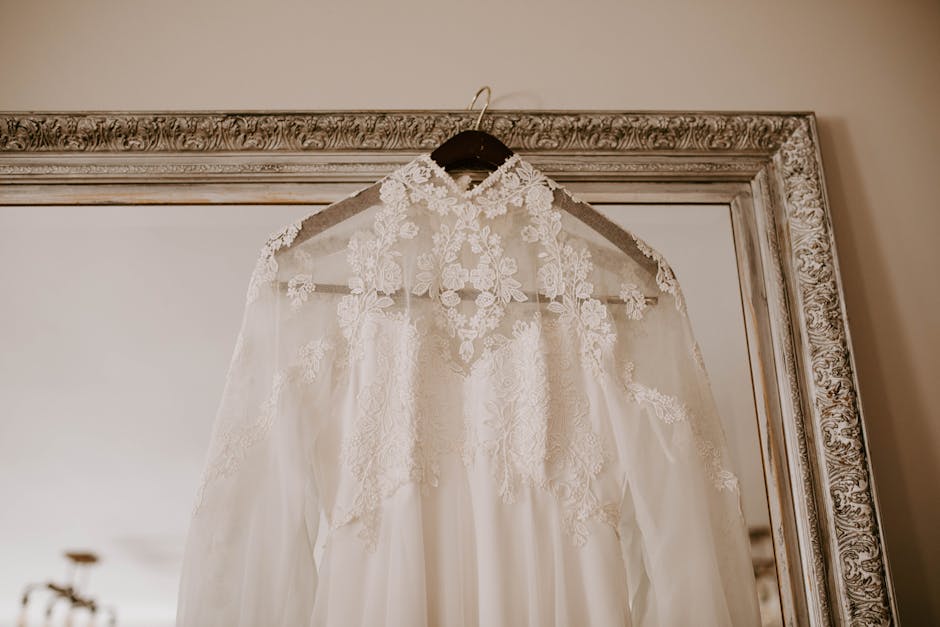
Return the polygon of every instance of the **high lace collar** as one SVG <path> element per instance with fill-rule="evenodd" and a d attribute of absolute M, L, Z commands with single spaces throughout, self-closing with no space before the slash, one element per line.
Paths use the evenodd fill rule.
<path fill-rule="evenodd" d="M 430 153 L 423 153 L 414 160 L 424 164 L 430 169 L 437 180 L 442 180 L 450 189 L 456 195 L 467 198 L 471 198 L 491 187 L 498 188 L 502 179 L 515 170 L 519 169 L 521 158 L 515 153 L 510 156 L 494 170 L 486 175 L 482 181 L 468 189 L 462 188 L 456 179 L 431 157 Z"/>
<path fill-rule="evenodd" d="M 423 153 L 391 173 L 388 179 L 401 183 L 408 189 L 413 200 L 426 202 L 430 210 L 441 214 L 472 209 L 477 209 L 490 218 L 506 213 L 508 205 L 521 205 L 526 194 L 538 187 L 549 189 L 553 186 L 549 178 L 517 154 L 513 154 L 495 170 L 486 175 L 482 181 L 466 190 L 444 168 L 431 158 L 430 153 Z"/>

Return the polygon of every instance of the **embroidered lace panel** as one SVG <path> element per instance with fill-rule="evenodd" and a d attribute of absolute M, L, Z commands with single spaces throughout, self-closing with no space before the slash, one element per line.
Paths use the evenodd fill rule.
<path fill-rule="evenodd" d="M 619 532 L 619 503 L 602 502 L 594 483 L 611 460 L 602 440 L 591 428 L 588 398 L 573 384 L 578 366 L 588 368 L 602 383 L 606 354 L 616 342 L 610 310 L 594 293 L 592 256 L 585 245 L 562 230 L 562 214 L 552 206 L 555 183 L 514 155 L 476 187 L 466 190 L 426 154 L 386 177 L 380 188 L 381 203 L 369 229 L 354 234 L 346 248 L 349 293 L 337 299 L 336 318 L 347 349 L 337 364 L 349 366 L 371 354 L 371 374 L 356 396 L 356 420 L 342 444 L 341 459 L 358 484 L 351 503 L 339 504 L 330 521 L 334 529 L 359 520 L 360 535 L 370 549 L 376 548 L 382 501 L 404 484 L 415 482 L 423 490 L 438 485 L 441 455 L 454 451 L 468 467 L 485 457 L 503 502 L 513 503 L 524 485 L 553 493 L 561 508 L 564 527 L 576 546 L 586 543 L 589 520 L 604 522 Z M 337 345 L 326 336 L 299 346 L 291 365 L 275 374 L 269 393 L 252 420 L 222 434 L 202 484 L 234 473 L 249 449 L 265 437 L 275 417 L 281 393 L 288 381 L 315 382 Z M 483 418 L 467 417 L 459 427 L 438 423 L 419 362 L 432 359 L 430 352 L 443 359 L 453 377 L 484 377 L 494 394 Z M 688 422 L 712 483 L 719 489 L 737 489 L 737 478 L 724 468 L 719 449 L 699 432 L 696 419 L 682 401 L 634 381 L 630 363 L 621 374 L 630 399 L 649 408 L 664 423 Z M 518 260 L 509 254 L 495 221 L 511 209 L 526 218 L 512 237 L 537 248 L 537 299 L 549 316 L 537 312 L 515 321 L 508 334 L 500 327 L 511 303 L 529 303 L 533 298 L 521 289 Z M 272 235 L 263 247 L 248 287 L 246 306 L 251 306 L 279 274 L 275 253 L 290 245 L 302 227 L 299 221 Z M 303 250 L 292 251 L 298 271 L 288 278 L 286 293 L 291 315 L 299 315 L 316 292 L 313 259 Z M 414 212 L 423 208 L 441 218 L 430 238 L 430 249 L 416 254 L 414 275 L 409 283 L 402 265 L 402 245 L 420 236 Z M 657 262 L 656 286 L 674 297 L 677 309 L 685 316 L 685 306 L 675 275 L 662 256 L 637 237 L 639 250 Z M 626 279 L 619 284 L 620 314 L 633 321 L 642 320 L 649 306 L 640 284 Z M 392 306 L 407 293 L 433 300 L 433 330 L 429 332 Z M 245 358 L 245 339 L 239 334 L 229 373 Z M 697 344 L 688 349 L 703 372 L 704 367 Z M 472 304 L 463 295 L 474 290 Z"/>
<path fill-rule="evenodd" d="M 365 316 L 380 312 L 395 303 L 389 296 L 402 288 L 402 270 L 396 259 L 402 253 L 394 248 L 399 239 L 415 238 L 419 228 L 406 217 L 417 206 L 454 220 L 441 223 L 432 237 L 432 250 L 417 255 L 417 271 L 411 291 L 416 296 L 427 294 L 440 305 L 434 312 L 438 328 L 459 342 L 458 359 L 452 366 L 465 375 L 470 373 L 472 360 L 488 334 L 498 327 L 510 303 L 530 300 L 515 277 L 518 261 L 505 253 L 501 235 L 483 220 L 505 215 L 509 206 L 524 207 L 530 219 L 518 234 L 524 242 L 541 245 L 538 285 L 549 311 L 556 314 L 582 337 L 582 356 L 596 370 L 600 369 L 601 353 L 614 343 L 606 306 L 593 295 L 593 286 L 589 279 L 593 266 L 588 249 L 570 244 L 561 228 L 561 212 L 552 208 L 553 182 L 514 154 L 480 184 L 466 191 L 426 154 L 388 176 L 380 188 L 383 206 L 378 213 L 371 233 L 350 240 L 348 258 L 352 272 L 349 284 L 352 294 L 340 301 L 337 312 L 353 357 L 360 353 L 358 330 Z M 461 311 L 461 291 L 469 284 L 477 291 L 471 316 Z M 470 269 L 458 261 L 466 246 L 475 257 L 476 265 Z"/>
<path fill-rule="evenodd" d="M 565 327 L 542 329 L 540 315 L 530 322 L 516 321 L 511 339 L 500 336 L 497 341 L 500 348 L 493 353 L 486 370 L 487 380 L 495 384 L 495 399 L 488 403 L 489 417 L 483 422 L 488 432 L 475 446 L 489 457 L 500 495 L 505 503 L 514 503 L 519 485 L 531 485 L 544 489 L 555 495 L 563 506 L 563 524 L 574 544 L 583 546 L 588 536 L 587 521 L 594 519 L 610 524 L 616 532 L 619 522 L 619 503 L 602 503 L 592 488 L 592 483 L 609 462 L 610 455 L 590 425 L 588 397 L 575 384 L 577 376 L 564 339 Z"/>

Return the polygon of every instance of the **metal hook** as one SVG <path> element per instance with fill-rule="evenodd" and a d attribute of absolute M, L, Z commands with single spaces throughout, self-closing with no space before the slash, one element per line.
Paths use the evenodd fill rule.
<path fill-rule="evenodd" d="M 488 86 L 483 86 L 477 91 L 470 104 L 468 105 L 467 110 L 472 110 L 473 107 L 477 100 L 484 91 L 486 92 L 486 100 L 474 125 L 474 130 L 479 129 L 479 126 L 484 113 L 487 109 L 490 103 L 491 93 L 491 88 Z"/>

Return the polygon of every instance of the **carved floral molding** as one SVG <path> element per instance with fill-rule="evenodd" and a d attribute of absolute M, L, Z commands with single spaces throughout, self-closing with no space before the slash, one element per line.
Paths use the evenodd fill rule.
<path fill-rule="evenodd" d="M 280 152 L 382 150 L 413 151 L 431 149 L 456 132 L 470 127 L 477 115 L 465 112 L 415 112 L 211 113 L 0 113 L 0 152 L 204 152 L 251 151 Z M 768 114 L 682 114 L 598 112 L 594 113 L 489 111 L 482 120 L 481 129 L 496 134 L 511 148 L 526 152 L 547 151 L 598 150 L 647 152 L 669 150 L 694 151 L 775 152 L 799 123 L 796 117 Z"/>

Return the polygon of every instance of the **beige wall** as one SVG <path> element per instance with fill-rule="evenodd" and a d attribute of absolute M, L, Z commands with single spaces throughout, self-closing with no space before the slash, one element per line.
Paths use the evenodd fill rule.
<path fill-rule="evenodd" d="M 903 622 L 907 625 L 940 624 L 940 471 L 940 414 L 929 397 L 940 369 L 938 330 L 940 209 L 934 185 L 940 169 L 940 5 L 936 2 L 770 2 L 766 0 L 622 2 L 388 2 L 384 3 L 242 2 L 0 0 L 0 110 L 461 108 L 480 83 L 494 86 L 496 107 L 735 110 L 813 110 L 818 114 L 824 161 L 882 513 Z"/>

